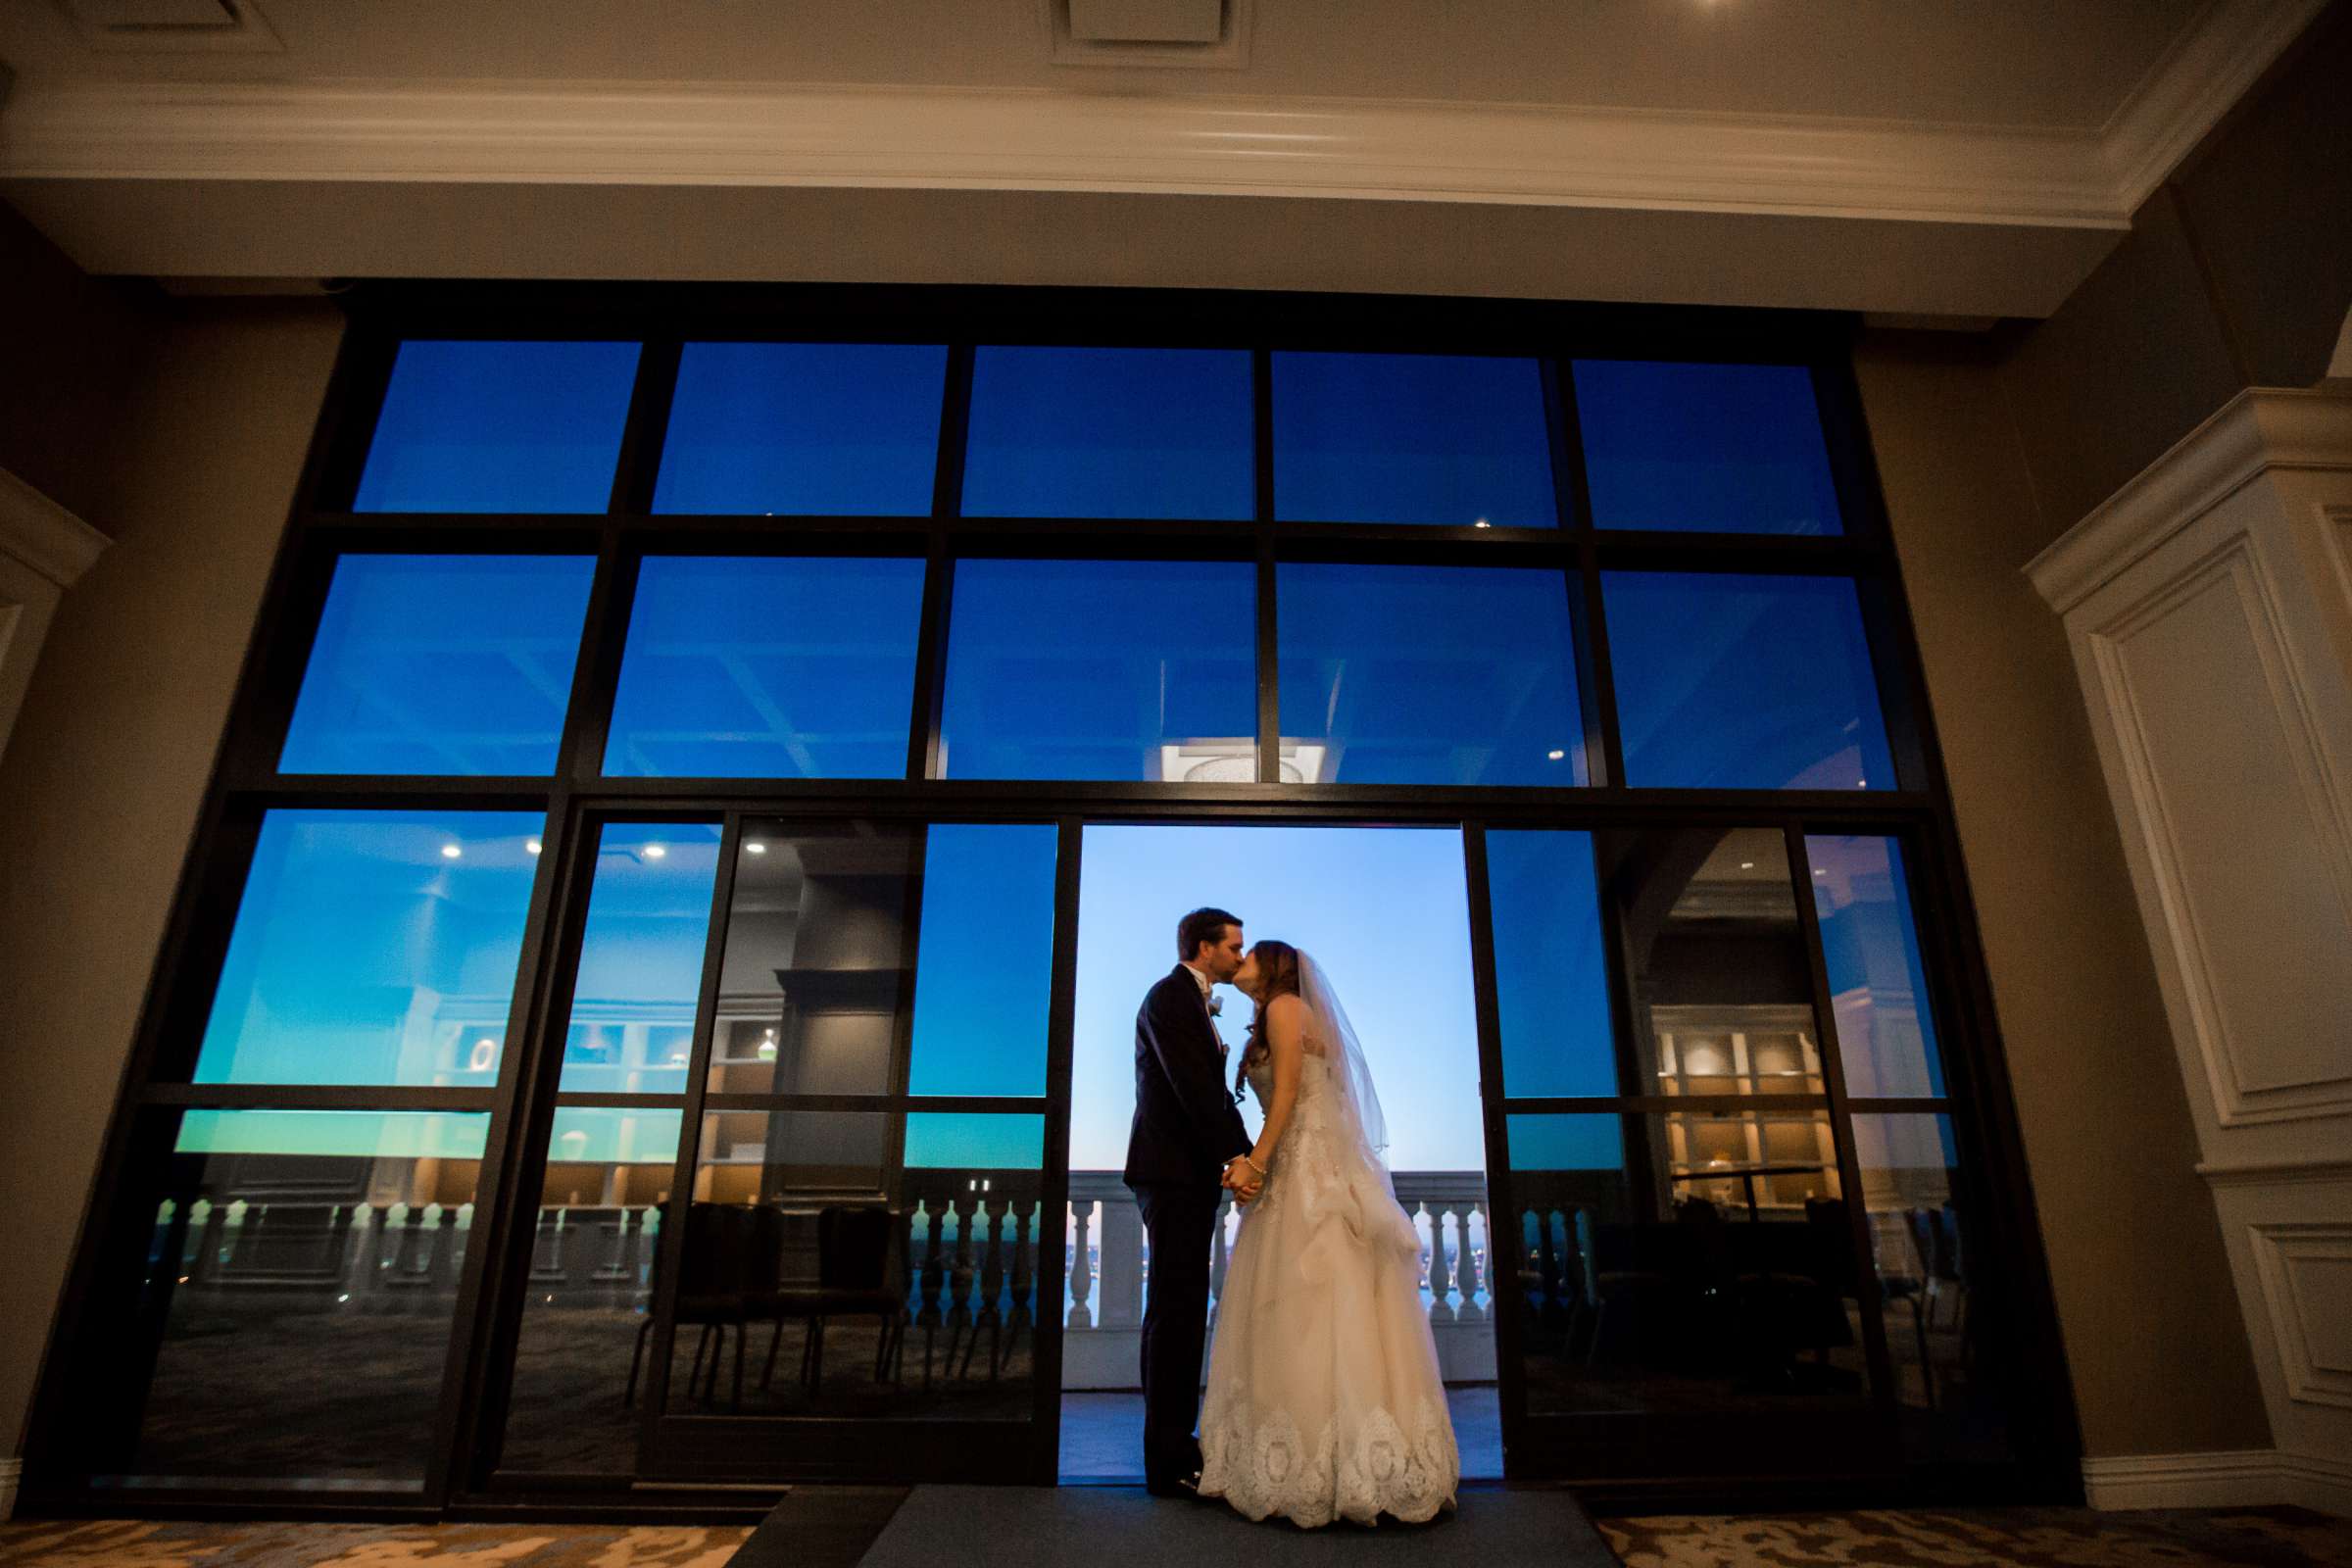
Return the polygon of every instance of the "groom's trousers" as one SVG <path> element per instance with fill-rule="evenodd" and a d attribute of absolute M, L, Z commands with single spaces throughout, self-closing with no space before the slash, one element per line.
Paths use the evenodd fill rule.
<path fill-rule="evenodd" d="M 1150 1263 L 1142 1341 L 1141 1368 L 1145 1401 L 1145 1469 L 1148 1484 L 1163 1489 L 1199 1470 L 1201 1461 L 1196 1435 L 1209 1293 L 1210 1248 L 1223 1189 L 1215 1185 L 1151 1184 L 1134 1188 L 1149 1240 Z"/>

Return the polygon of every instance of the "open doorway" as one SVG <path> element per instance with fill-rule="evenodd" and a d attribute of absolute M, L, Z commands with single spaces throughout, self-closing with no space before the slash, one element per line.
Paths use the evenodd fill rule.
<path fill-rule="evenodd" d="M 1487 1198 L 1468 907 L 1460 832 L 1436 828 L 1091 824 L 1084 830 L 1074 1030 L 1060 1471 L 1064 1484 L 1141 1480 L 1140 1323 L 1150 1263 L 1139 1212 L 1120 1177 L 1133 1104 L 1135 1010 L 1145 991 L 1176 962 L 1175 924 L 1184 911 L 1212 903 L 1241 916 L 1249 940 L 1279 936 L 1316 955 L 1347 1003 L 1386 1108 L 1396 1193 L 1423 1236 L 1424 1294 L 1467 1478 L 1500 1477 L 1502 1462 L 1487 1230 Z M 1250 1007 L 1237 993 L 1216 1022 L 1237 1053 L 1245 1043 Z M 1212 1262 L 1212 1294 L 1239 1220 L 1229 1206 Z M 1253 1100 L 1244 1114 L 1253 1131 L 1259 1115 Z"/>

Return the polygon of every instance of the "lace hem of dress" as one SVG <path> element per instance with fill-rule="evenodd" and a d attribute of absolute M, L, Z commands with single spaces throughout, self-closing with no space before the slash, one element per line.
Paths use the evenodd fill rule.
<path fill-rule="evenodd" d="M 1245 1410 L 1203 1413 L 1201 1440 L 1204 1462 L 1200 1494 L 1223 1499 L 1253 1522 L 1279 1514 L 1302 1528 L 1317 1528 L 1343 1518 L 1370 1526 L 1383 1514 L 1407 1523 L 1422 1523 L 1454 1506 L 1460 1460 L 1449 1421 L 1441 1406 L 1425 1401 L 1411 1416 L 1411 1439 L 1396 1415 L 1378 1406 L 1355 1419 L 1344 1440 L 1337 1420 L 1327 1422 L 1310 1446 L 1287 1412 L 1276 1408 L 1256 1417 Z"/>

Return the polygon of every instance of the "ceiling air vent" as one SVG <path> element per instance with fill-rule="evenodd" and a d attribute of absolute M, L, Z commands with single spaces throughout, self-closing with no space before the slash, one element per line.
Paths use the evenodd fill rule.
<path fill-rule="evenodd" d="M 1113 67 L 1185 67 L 1239 70 L 1248 64 L 1251 0 L 1039 0 L 1052 61 L 1058 65 Z"/>
<path fill-rule="evenodd" d="M 280 52 L 283 44 L 250 0 L 57 0 L 92 51 L 116 53 Z"/>

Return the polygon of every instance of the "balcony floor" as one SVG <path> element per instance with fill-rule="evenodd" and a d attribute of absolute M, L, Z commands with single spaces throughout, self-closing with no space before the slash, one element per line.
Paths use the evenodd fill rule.
<path fill-rule="evenodd" d="M 1140 1483 L 1143 1399 L 1141 1393 L 1065 1392 L 1062 1401 L 1059 1474 L 1063 1484 Z M 1446 1390 L 1465 1480 L 1498 1479 L 1503 1472 L 1497 1389 L 1493 1385 L 1451 1385 Z"/>

